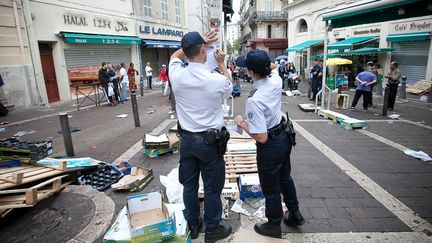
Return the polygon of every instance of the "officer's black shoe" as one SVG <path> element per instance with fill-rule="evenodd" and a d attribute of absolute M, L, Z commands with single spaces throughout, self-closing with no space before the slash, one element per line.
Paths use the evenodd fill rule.
<path fill-rule="evenodd" d="M 268 223 L 261 224 L 259 223 L 255 224 L 254 228 L 255 232 L 261 235 L 262 235 L 275 238 L 282 238 L 281 229 L 280 225 L 273 225 L 267 222 Z"/>
<path fill-rule="evenodd" d="M 205 234 L 205 243 L 212 243 L 222 239 L 226 238 L 232 233 L 232 229 L 230 225 L 225 225 L 221 224 L 212 229 L 206 229 Z"/>
<path fill-rule="evenodd" d="M 200 217 L 198 225 L 193 225 L 189 224 L 189 227 L 191 231 L 191 238 L 194 239 L 198 238 L 199 233 L 203 225 L 202 219 Z"/>
<path fill-rule="evenodd" d="M 303 217 L 299 211 L 291 212 L 290 210 L 290 212 L 285 214 L 283 221 L 286 225 L 291 226 L 297 226 L 302 225 L 306 222 L 305 221 Z"/>

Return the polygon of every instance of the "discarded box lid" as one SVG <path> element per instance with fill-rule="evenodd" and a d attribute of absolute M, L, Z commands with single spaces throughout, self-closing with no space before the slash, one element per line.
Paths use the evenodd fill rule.
<path fill-rule="evenodd" d="M 244 200 L 248 198 L 256 198 L 263 197 L 262 189 L 261 188 L 258 173 L 253 173 L 255 174 L 241 174 L 239 177 L 240 197 L 241 200 Z"/>
<path fill-rule="evenodd" d="M 144 147 L 148 149 L 149 148 L 168 148 L 169 146 L 169 140 L 167 134 L 164 133 L 164 134 L 159 135 L 145 134 L 144 143 Z"/>
<path fill-rule="evenodd" d="M 128 190 L 131 192 L 135 192 L 140 191 L 146 187 L 154 178 L 153 170 L 149 169 L 145 169 L 140 167 L 132 167 L 130 175 L 126 175 L 120 179 L 117 183 L 111 185 L 111 187 L 115 190 Z"/>

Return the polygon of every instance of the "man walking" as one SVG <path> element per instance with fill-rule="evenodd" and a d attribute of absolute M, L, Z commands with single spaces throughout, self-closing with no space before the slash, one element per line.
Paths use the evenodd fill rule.
<path fill-rule="evenodd" d="M 396 61 L 392 61 L 390 65 L 390 72 L 384 76 L 388 81 L 387 85 L 390 89 L 388 105 L 388 109 L 389 111 L 393 111 L 399 83 L 400 82 L 401 72 L 398 68 L 398 64 Z"/>
<path fill-rule="evenodd" d="M 309 100 L 311 101 L 315 101 L 316 97 L 316 96 L 321 89 L 322 87 L 322 77 L 323 73 L 322 64 L 322 60 L 317 60 L 316 59 L 315 64 L 311 70 L 312 78 L 312 87 L 313 97 Z"/>
<path fill-rule="evenodd" d="M 148 85 L 148 89 L 151 90 L 152 90 L 152 69 L 150 65 L 150 62 L 147 62 L 147 64 L 145 68 L 146 76 Z"/>
<path fill-rule="evenodd" d="M 223 126 L 223 110 L 221 104 L 221 100 L 229 97 L 232 92 L 231 78 L 224 63 L 224 54 L 220 49 L 216 49 L 213 57 L 206 56 L 206 45 L 210 45 L 216 41 L 217 37 L 215 32 L 210 32 L 203 37 L 197 32 L 189 32 L 181 39 L 181 49 L 176 51 L 171 57 L 169 68 L 169 77 L 176 100 L 176 109 L 179 122 L 179 129 L 182 145 L 180 149 L 179 182 L 184 185 L 183 196 L 185 207 L 183 212 L 191 230 L 191 238 L 196 239 L 202 225 L 202 221 L 200 217 L 200 207 L 198 198 L 199 176 L 201 172 L 204 185 L 204 222 L 206 226 L 205 235 L 205 242 L 213 242 L 228 237 L 232 232 L 231 226 L 220 224 L 222 211 L 221 198 L 220 198 L 225 179 L 225 162 L 223 156 L 229 134 Z M 215 58 L 221 73 L 211 71 L 205 64 L 207 58 Z M 186 57 L 189 63 L 186 67 L 183 61 Z"/>
<path fill-rule="evenodd" d="M 365 70 L 357 75 L 356 79 L 357 85 L 357 89 L 351 106 L 350 110 L 355 110 L 355 105 L 356 107 L 357 103 L 361 96 L 363 96 L 363 110 L 366 111 L 368 110 L 368 105 L 370 104 L 372 97 L 372 87 L 376 82 L 377 78 L 375 74 L 370 70 Z"/>

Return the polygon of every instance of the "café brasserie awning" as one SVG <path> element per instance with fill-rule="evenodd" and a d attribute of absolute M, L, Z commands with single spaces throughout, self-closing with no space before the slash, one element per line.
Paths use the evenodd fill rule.
<path fill-rule="evenodd" d="M 353 46 L 354 45 L 362 44 L 373 41 L 378 40 L 378 37 L 376 36 L 362 36 L 360 37 L 354 37 L 348 38 L 344 40 L 334 43 L 328 45 L 328 49 L 331 50 L 338 50 L 351 49 Z"/>
<path fill-rule="evenodd" d="M 411 33 L 395 34 L 389 34 L 386 39 L 389 42 L 400 42 L 419 41 L 423 41 L 427 40 L 431 38 L 432 34 L 431 32 L 409 32 Z"/>
<path fill-rule="evenodd" d="M 323 40 L 310 40 L 293 46 L 286 49 L 286 52 L 297 52 L 304 51 L 305 49 L 310 47 L 313 46 L 321 44 L 325 41 Z"/>
<path fill-rule="evenodd" d="M 337 53 L 341 56 L 352 56 L 369 55 L 373 55 L 391 52 L 395 50 L 392 48 L 375 48 L 365 47 L 359 49 L 347 52 Z"/>

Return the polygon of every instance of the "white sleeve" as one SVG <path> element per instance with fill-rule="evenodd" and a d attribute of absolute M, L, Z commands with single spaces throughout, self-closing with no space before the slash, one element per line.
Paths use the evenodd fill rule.
<path fill-rule="evenodd" d="M 262 133 L 266 133 L 267 131 L 266 120 L 263 112 L 252 99 L 248 98 L 246 102 L 246 112 L 247 122 L 249 130 L 249 132 L 253 134 Z"/>
<path fill-rule="evenodd" d="M 170 61 L 169 66 L 169 80 L 170 80 L 174 81 L 177 76 L 178 78 L 179 73 L 186 67 L 182 64 L 184 63 L 178 58 L 174 58 Z"/>
<path fill-rule="evenodd" d="M 219 74 L 216 75 L 221 76 L 220 78 L 221 86 L 221 90 L 223 94 L 223 99 L 225 99 L 229 98 L 232 94 L 233 86 L 231 82 L 223 75 Z"/>

